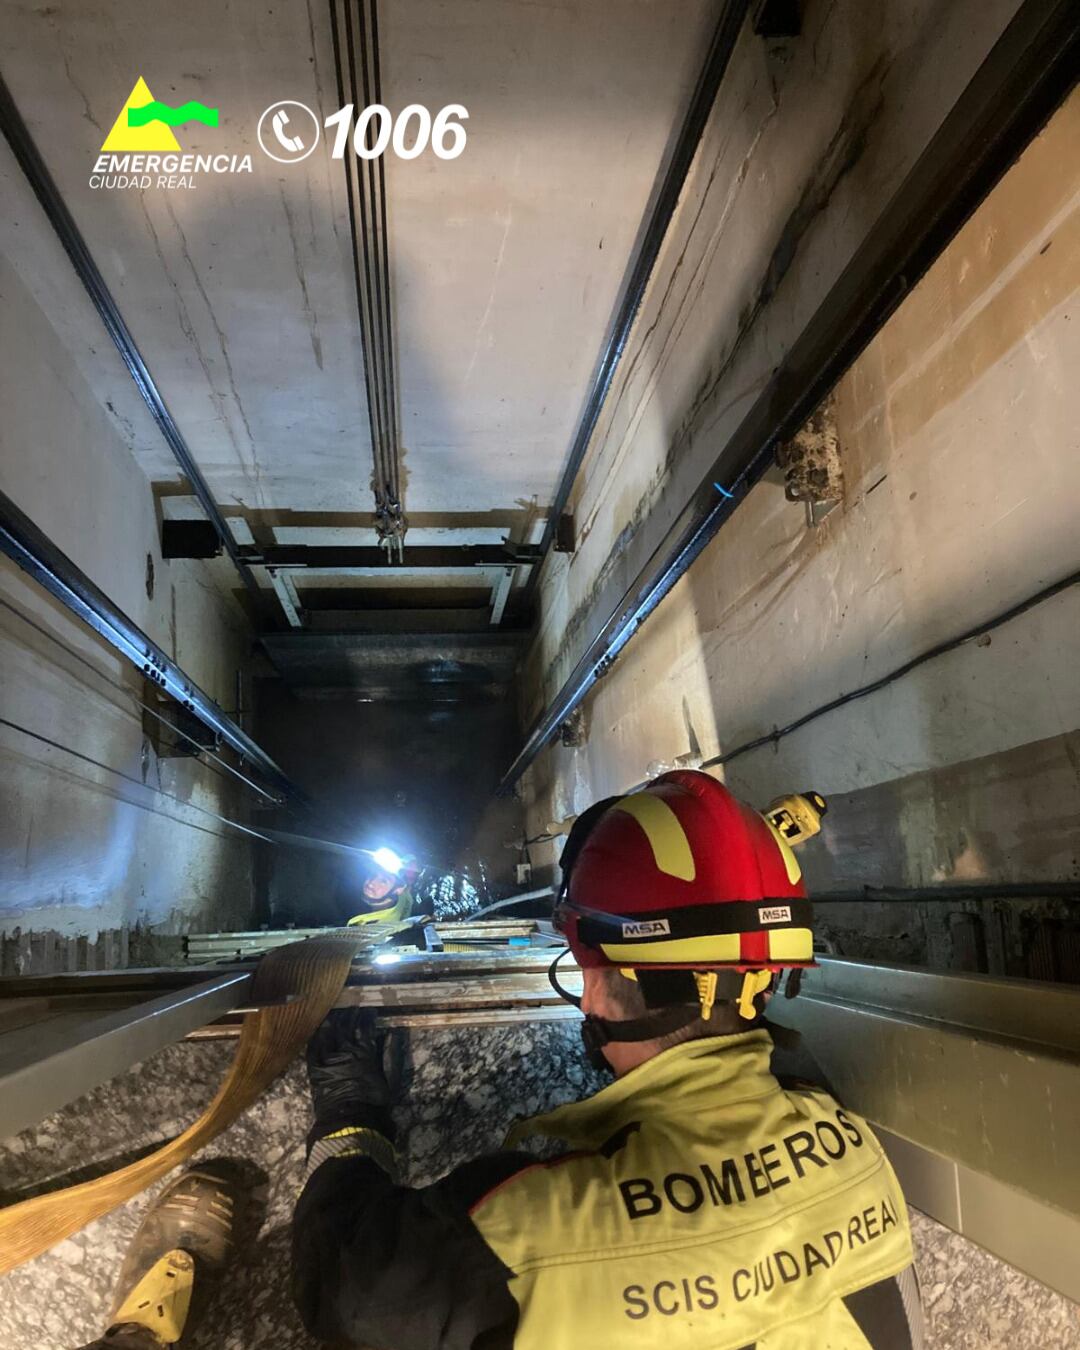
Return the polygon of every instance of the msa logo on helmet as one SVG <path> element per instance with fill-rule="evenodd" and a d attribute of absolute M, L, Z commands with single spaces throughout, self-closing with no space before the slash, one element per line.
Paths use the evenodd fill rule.
<path fill-rule="evenodd" d="M 763 924 L 771 924 L 791 921 L 791 910 L 789 906 L 759 907 L 759 922 Z"/>
<path fill-rule="evenodd" d="M 621 930 L 623 938 L 646 938 L 665 935 L 670 935 L 671 930 L 669 920 L 662 920 L 630 922 L 623 922 Z"/>

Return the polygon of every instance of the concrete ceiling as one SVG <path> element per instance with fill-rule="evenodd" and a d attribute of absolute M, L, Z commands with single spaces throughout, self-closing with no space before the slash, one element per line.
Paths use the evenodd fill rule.
<path fill-rule="evenodd" d="M 148 6 L 143 0 L 75 0 L 47 5 L 3 2 L 3 73 L 28 126 L 218 502 L 246 537 L 263 542 L 371 542 L 371 458 L 344 168 L 331 158 L 326 138 L 302 164 L 277 165 L 260 151 L 254 129 L 263 110 L 280 99 L 297 99 L 326 116 L 339 105 L 328 4 L 190 3 Z M 572 0 L 544 5 L 518 0 L 395 0 L 379 8 L 383 91 L 387 106 L 464 104 L 469 110 L 467 149 L 457 160 L 387 158 L 385 165 L 405 495 L 411 543 L 534 537 L 553 492 L 654 184 L 702 60 L 717 6 L 709 0 Z M 83 370 L 147 475 L 164 493 L 182 491 L 175 463 L 101 329 L 92 333 L 69 312 L 74 273 L 42 275 L 41 213 L 4 148 L 4 245 L 58 328 L 79 346 Z M 139 74 L 157 99 L 176 105 L 193 98 L 221 110 L 219 128 L 189 122 L 176 133 L 185 152 L 251 154 L 252 174 L 203 176 L 195 189 L 93 191 L 88 180 L 99 148 Z M 427 600 L 440 581 L 429 572 L 411 582 Z M 445 576 L 448 594 L 459 595 L 461 575 Z M 341 580 L 310 577 L 325 593 Z M 407 587 L 408 573 L 377 580 Z"/>

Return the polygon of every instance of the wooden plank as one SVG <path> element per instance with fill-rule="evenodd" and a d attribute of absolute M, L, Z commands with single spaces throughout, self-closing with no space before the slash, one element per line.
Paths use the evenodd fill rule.
<path fill-rule="evenodd" d="M 558 1004 L 563 1003 L 545 974 L 522 973 L 480 975 L 470 978 L 447 978 L 430 981 L 414 981 L 391 984 L 350 984 L 345 987 L 337 1006 L 423 1009 L 436 1007 L 451 1010 L 466 1007 L 479 1007 L 503 1004 Z M 569 972 L 562 980 L 572 993 L 581 993 L 582 981 L 579 973 Z"/>
<path fill-rule="evenodd" d="M 537 1006 L 464 1009 L 458 1010 L 437 1009 L 421 1012 L 400 1012 L 383 1009 L 377 1011 L 378 1026 L 386 1028 L 435 1029 L 449 1027 L 509 1025 L 526 1023 L 580 1021 L 581 1013 L 567 1003 L 553 1006 Z M 239 1037 L 242 1023 L 216 1023 L 189 1033 L 186 1040 L 210 1040 L 235 1039 Z"/>

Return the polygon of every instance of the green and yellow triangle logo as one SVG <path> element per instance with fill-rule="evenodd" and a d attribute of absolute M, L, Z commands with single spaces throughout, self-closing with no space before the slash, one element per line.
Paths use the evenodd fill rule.
<path fill-rule="evenodd" d="M 140 76 L 120 112 L 101 148 L 102 152 L 116 153 L 179 152 L 181 148 L 171 129 L 160 120 L 152 120 L 143 125 L 130 125 L 128 114 L 131 108 L 142 109 L 156 102 L 144 80 Z"/>
<path fill-rule="evenodd" d="M 119 153 L 180 152 L 181 148 L 170 128 L 188 121 L 198 121 L 209 127 L 218 127 L 219 111 L 193 100 L 175 108 L 155 100 L 144 80 L 140 76 L 101 148 L 102 152 Z"/>

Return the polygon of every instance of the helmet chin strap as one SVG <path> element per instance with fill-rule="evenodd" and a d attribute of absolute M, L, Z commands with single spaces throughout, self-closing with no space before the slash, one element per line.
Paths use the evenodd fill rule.
<path fill-rule="evenodd" d="M 702 1014 L 701 1004 L 668 1007 L 637 1018 L 622 1020 L 605 1019 L 585 1013 L 581 1033 L 588 1059 L 595 1069 L 610 1071 L 611 1067 L 602 1049 L 609 1043 L 638 1043 L 654 1040 L 682 1029 L 699 1019 Z M 583 1001 L 560 984 L 557 973 L 558 962 L 569 952 L 567 948 L 552 962 L 548 972 L 550 983 L 560 997 L 580 1009 Z"/>
<path fill-rule="evenodd" d="M 586 1014 L 581 1034 L 589 1061 L 598 1069 L 611 1069 L 610 1064 L 603 1052 L 604 1046 L 610 1043 L 640 1043 L 654 1040 L 682 1029 L 699 1019 L 701 1015 L 700 1007 L 681 1006 L 668 1008 L 640 1018 L 614 1021 Z"/>

